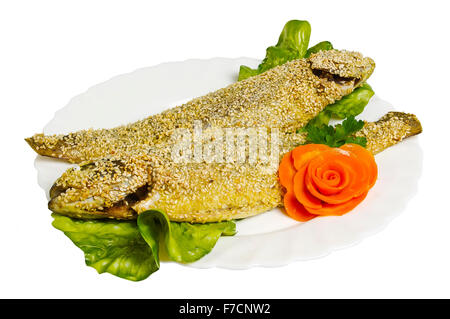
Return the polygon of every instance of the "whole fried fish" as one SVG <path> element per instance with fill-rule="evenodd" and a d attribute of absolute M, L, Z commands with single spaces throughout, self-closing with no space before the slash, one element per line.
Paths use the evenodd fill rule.
<path fill-rule="evenodd" d="M 276 127 L 282 132 L 293 132 L 302 127 L 328 105 L 350 93 L 364 82 L 373 72 L 375 65 L 374 61 L 355 52 L 331 50 L 318 52 L 307 59 L 295 60 L 274 68 L 264 73 L 233 84 L 193 100 L 185 104 L 168 110 L 135 123 L 110 129 L 86 130 L 68 134 L 47 136 L 39 134 L 25 140 L 38 154 L 67 160 L 74 163 L 108 156 L 145 150 L 150 146 L 168 141 L 174 129 L 181 128 L 191 129 L 196 119 L 207 125 L 221 127 Z"/>
<path fill-rule="evenodd" d="M 201 222 L 212 222 L 249 217 L 283 205 L 282 200 L 283 191 L 278 179 L 277 170 L 269 169 L 266 162 L 259 159 L 254 163 L 205 163 L 176 163 L 172 160 L 169 145 L 153 146 L 150 151 L 144 154 L 125 157 L 112 156 L 82 164 L 80 168 L 71 168 L 62 175 L 51 189 L 49 207 L 52 211 L 73 217 L 86 218 L 102 218 L 133 219 L 141 212 L 150 209 L 162 209 L 172 221 Z M 376 122 L 366 124 L 356 135 L 366 137 L 368 150 L 375 154 L 408 137 L 422 132 L 421 124 L 414 115 L 398 112 L 390 112 Z M 305 133 L 283 133 L 280 137 L 281 156 L 305 141 Z"/>

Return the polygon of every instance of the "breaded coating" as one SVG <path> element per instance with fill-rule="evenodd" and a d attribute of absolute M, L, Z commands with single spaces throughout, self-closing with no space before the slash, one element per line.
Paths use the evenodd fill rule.
<path fill-rule="evenodd" d="M 124 219 L 136 218 L 137 214 L 151 208 L 160 209 L 167 213 L 171 220 L 198 223 L 245 218 L 282 206 L 283 190 L 278 180 L 277 165 L 275 170 L 265 162 L 260 160 L 254 164 L 233 162 L 229 163 L 174 163 L 170 157 L 170 146 L 153 147 L 149 153 L 120 159 L 121 163 L 115 163 L 115 158 L 106 158 L 83 166 L 90 173 L 84 173 L 71 169 L 67 172 L 55 183 L 49 208 L 55 212 L 75 217 L 102 218 L 106 217 Z M 420 123 L 414 115 L 397 112 L 390 112 L 374 123 L 368 123 L 355 135 L 367 137 L 367 149 L 375 154 L 410 136 L 420 133 L 422 129 Z M 305 133 L 285 133 L 280 136 L 281 141 L 279 159 L 285 153 L 305 142 Z"/>
<path fill-rule="evenodd" d="M 141 151 L 157 143 L 166 143 L 176 128 L 192 128 L 194 121 L 199 120 L 205 125 L 220 127 L 276 127 L 282 132 L 293 132 L 304 125 L 328 105 L 350 93 L 371 75 L 375 65 L 372 59 L 363 57 L 360 53 L 332 50 L 315 53 L 308 59 L 295 60 L 274 68 L 264 73 L 230 85 L 201 97 L 196 98 L 185 104 L 168 110 L 140 121 L 111 129 L 85 130 L 65 135 L 46 136 L 41 133 L 25 140 L 38 154 L 67 160 L 76 163 L 112 155 Z"/>
<path fill-rule="evenodd" d="M 410 136 L 416 135 L 422 132 L 422 126 L 418 119 L 415 115 L 401 112 L 390 112 L 374 123 L 366 123 L 362 130 L 354 135 L 367 138 L 367 149 L 374 154 L 376 154 Z"/>
<path fill-rule="evenodd" d="M 363 57 L 361 53 L 357 52 L 329 50 L 327 51 L 321 51 L 317 54 L 311 56 L 310 58 L 311 68 L 317 70 L 326 71 L 332 74 L 337 75 L 343 78 L 349 78 L 351 77 L 361 79 L 364 81 L 374 68 L 375 65 L 372 59 Z M 342 52 L 346 52 L 346 54 L 342 54 Z"/>

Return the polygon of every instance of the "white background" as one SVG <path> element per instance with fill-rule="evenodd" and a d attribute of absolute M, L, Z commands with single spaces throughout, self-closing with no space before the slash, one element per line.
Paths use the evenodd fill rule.
<path fill-rule="evenodd" d="M 448 131 L 450 62 L 448 33 L 450 29 L 448 5 L 446 1 L 269 1 L 81 1 L 2 1 L 0 5 L 0 76 L 1 144 L 0 297 L 10 297 L 193 298 L 342 298 L 450 297 L 450 235 Z M 84 265 L 82 252 L 51 226 L 51 220 L 44 193 L 37 184 L 33 163 L 35 155 L 22 139 L 38 132 L 69 99 L 91 86 L 119 74 L 168 61 L 177 61 L 190 58 L 231 57 L 244 56 L 262 58 L 266 47 L 275 43 L 285 22 L 291 19 L 307 19 L 312 25 L 311 44 L 330 39 L 335 47 L 358 50 L 375 59 L 377 67 L 370 81 L 378 96 L 392 102 L 397 109 L 417 114 L 425 128 L 420 140 L 424 154 L 424 166 L 418 193 L 410 202 L 405 212 L 392 221 L 386 229 L 353 247 L 336 252 L 324 258 L 276 268 L 255 268 L 247 270 L 195 269 L 173 264 L 163 264 L 161 269 L 146 280 L 136 283 L 116 278 L 108 274 L 98 275 L 95 270 Z"/>

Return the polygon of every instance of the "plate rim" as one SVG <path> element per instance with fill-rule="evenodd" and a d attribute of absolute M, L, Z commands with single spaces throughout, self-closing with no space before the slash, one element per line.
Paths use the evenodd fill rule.
<path fill-rule="evenodd" d="M 380 232 L 388 226 L 390 222 L 406 209 L 410 201 L 418 191 L 418 183 L 422 175 L 422 169 L 415 181 L 413 189 L 404 201 L 402 207 L 397 207 L 398 213 L 391 216 L 382 223 L 373 229 L 361 231 L 357 237 L 348 239 L 351 241 L 338 245 L 331 245 L 320 253 L 313 256 L 299 257 L 293 257 L 276 260 L 273 262 L 261 262 L 250 260 L 245 263 L 232 262 L 224 264 L 222 259 L 217 258 L 214 263 L 214 250 L 219 246 L 230 239 L 226 237 L 221 237 L 212 252 L 199 261 L 185 265 L 189 267 L 200 268 L 248 269 L 254 267 L 280 267 L 298 261 L 303 261 L 316 259 L 325 257 L 336 251 L 354 246 L 362 242 L 363 240 Z M 177 64 L 192 63 L 212 63 L 217 60 L 238 61 L 247 61 L 256 64 L 261 60 L 242 56 L 237 58 L 217 57 L 202 59 L 189 59 L 178 61 L 170 61 L 150 66 L 139 68 L 129 72 L 113 76 L 106 80 L 91 86 L 83 92 L 72 97 L 66 105 L 54 112 L 53 118 L 44 126 L 43 131 L 48 132 L 51 125 L 64 111 L 76 99 L 93 91 L 97 88 L 101 86 L 124 77 L 129 76 L 145 70 L 150 70 L 154 68 Z M 417 146 L 421 156 L 420 163 L 422 168 L 423 164 L 423 152 L 417 136 L 409 138 L 402 144 L 411 140 L 416 141 Z M 38 184 L 47 193 L 44 187 L 41 183 L 39 165 L 40 156 L 36 156 L 35 165 L 38 175 Z M 233 238 L 254 237 L 256 234 L 240 236 L 229 238 Z M 378 99 L 392 106 L 389 102 L 384 101 L 376 95 L 372 98 Z M 276 230 L 272 233 L 278 233 L 282 230 Z M 266 233 L 256 235 L 266 235 Z M 163 261 L 167 263 L 172 261 Z"/>

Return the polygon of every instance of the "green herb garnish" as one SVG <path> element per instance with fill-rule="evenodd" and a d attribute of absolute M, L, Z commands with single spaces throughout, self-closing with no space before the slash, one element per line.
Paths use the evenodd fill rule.
<path fill-rule="evenodd" d="M 367 141 L 365 137 L 356 137 L 352 135 L 364 127 L 364 121 L 360 120 L 356 120 L 354 116 L 350 116 L 341 123 L 343 124 L 338 124 L 334 127 L 330 125 L 322 125 L 318 126 L 314 125 L 307 125 L 305 129 L 307 133 L 307 143 L 322 144 L 327 145 L 331 147 L 339 147 L 347 143 L 352 143 L 360 145 L 366 148 Z"/>

